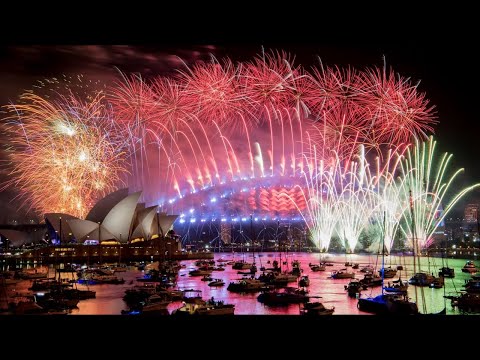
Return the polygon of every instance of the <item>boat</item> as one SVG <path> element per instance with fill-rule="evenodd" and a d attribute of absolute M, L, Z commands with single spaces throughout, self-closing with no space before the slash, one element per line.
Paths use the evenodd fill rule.
<path fill-rule="evenodd" d="M 369 265 L 366 266 L 361 269 L 360 268 L 360 272 L 367 273 L 373 273 L 374 271 L 374 270 L 373 266 Z"/>
<path fill-rule="evenodd" d="M 303 271 L 300 267 L 300 263 L 298 260 L 294 260 L 293 262 L 292 260 L 292 271 L 291 271 L 288 273 L 297 277 L 301 276 L 301 274 Z"/>
<path fill-rule="evenodd" d="M 307 302 L 309 303 L 304 303 L 302 307 L 300 309 L 300 315 L 308 315 L 312 316 L 325 315 L 332 315 L 334 311 L 335 307 L 329 308 L 325 308 L 323 304 L 319 302 Z"/>
<path fill-rule="evenodd" d="M 267 272 L 262 274 L 258 277 L 258 281 L 259 280 L 266 284 L 281 286 L 288 284 L 290 282 L 296 282 L 297 280 L 297 276 L 285 273 Z"/>
<path fill-rule="evenodd" d="M 309 266 L 311 270 L 311 271 L 316 272 L 320 271 L 324 271 L 326 270 L 326 266 L 324 265 L 313 264 L 309 264 Z"/>
<path fill-rule="evenodd" d="M 435 278 L 429 285 L 430 288 L 436 288 L 438 289 L 443 287 L 444 285 L 444 277 L 437 277 L 439 278 Z"/>
<path fill-rule="evenodd" d="M 14 285 L 22 281 L 23 280 L 18 279 L 8 278 L 0 278 L 0 284 L 7 285 Z"/>
<path fill-rule="evenodd" d="M 77 281 L 78 283 L 83 284 L 93 285 L 98 284 L 124 284 L 125 282 L 124 278 L 120 279 L 114 275 L 102 275 L 95 273 L 91 273 L 90 275 L 86 274 L 83 278 L 79 278 Z"/>
<path fill-rule="evenodd" d="M 288 287 L 283 289 L 283 291 L 277 290 L 261 293 L 257 298 L 258 301 L 267 305 L 272 305 L 270 306 L 279 305 L 286 305 L 296 303 L 305 303 L 309 301 L 309 297 L 304 293 L 297 291 L 298 289 Z"/>
<path fill-rule="evenodd" d="M 417 286 L 429 286 L 437 280 L 434 276 L 424 272 L 417 272 L 419 273 L 415 273 L 411 278 L 410 277 L 409 284 Z"/>
<path fill-rule="evenodd" d="M 467 293 L 480 293 L 480 280 L 469 279 L 465 284 L 464 286 Z"/>
<path fill-rule="evenodd" d="M 459 309 L 463 311 L 470 312 L 476 312 L 480 310 L 480 294 L 464 293 L 463 293 L 459 296 L 453 297 L 449 297 L 452 301 L 452 306 L 458 306 Z"/>
<path fill-rule="evenodd" d="M 173 311 L 172 315 L 180 316 L 185 315 L 199 315 L 197 316 L 206 315 L 234 315 L 235 305 L 231 304 L 226 304 L 222 301 L 215 301 L 213 297 L 207 301 L 204 300 L 200 297 L 196 296 L 196 297 L 185 298 L 181 307 Z"/>
<path fill-rule="evenodd" d="M 383 280 L 380 276 L 373 273 L 366 273 L 364 276 L 364 278 L 360 280 L 360 284 L 361 283 L 363 287 L 371 287 L 383 286 Z"/>
<path fill-rule="evenodd" d="M 189 272 L 189 275 L 193 277 L 194 276 L 201 276 L 210 275 L 212 271 L 213 270 L 209 270 L 197 269 Z"/>
<path fill-rule="evenodd" d="M 471 278 L 475 280 L 480 280 L 480 274 L 478 274 L 472 273 Z"/>
<path fill-rule="evenodd" d="M 397 273 L 397 269 L 391 268 L 393 267 L 390 267 L 386 268 L 382 268 L 378 271 L 380 276 L 386 279 L 395 277 Z M 384 275 L 383 273 L 384 271 Z"/>
<path fill-rule="evenodd" d="M 225 304 L 224 301 L 215 301 L 213 297 L 203 305 L 198 307 L 193 313 L 193 315 L 234 315 L 235 305 L 233 304 Z"/>
<path fill-rule="evenodd" d="M 251 268 L 253 264 L 248 263 L 242 260 L 238 261 L 237 261 L 232 265 L 232 269 L 239 270 L 251 269 Z"/>
<path fill-rule="evenodd" d="M 384 280 L 387 273 L 384 265 L 385 249 L 385 238 L 382 239 L 382 270 L 386 271 L 379 271 L 382 282 L 382 290 L 381 294 L 373 297 L 360 297 L 357 303 L 357 308 L 362 311 L 377 314 L 395 314 L 395 315 L 399 314 L 403 315 L 418 314 L 418 308 L 416 303 L 411 301 L 406 294 L 402 295 L 393 293 L 388 294 L 384 293 Z M 385 229 L 385 213 L 384 214 L 383 225 Z M 384 235 L 386 230 L 383 230 Z"/>
<path fill-rule="evenodd" d="M 147 298 L 147 299 L 144 304 L 141 308 L 141 313 L 146 314 L 152 313 L 157 313 L 165 315 L 169 315 L 167 308 L 167 307 L 170 303 L 170 301 L 165 299 L 162 295 L 154 294 Z"/>
<path fill-rule="evenodd" d="M 418 308 L 416 303 L 410 301 L 408 297 L 396 294 L 381 294 L 374 297 L 359 298 L 357 305 L 358 309 L 362 311 L 378 314 L 388 314 L 411 315 L 418 314 Z"/>
<path fill-rule="evenodd" d="M 362 283 L 358 280 L 355 280 L 350 281 L 349 284 L 344 286 L 345 289 L 350 297 L 357 297 L 357 294 L 361 294 L 360 293 L 363 287 Z"/>
<path fill-rule="evenodd" d="M 454 278 L 455 276 L 454 268 L 446 267 L 442 267 L 439 272 L 439 277 L 443 277 Z"/>
<path fill-rule="evenodd" d="M 120 265 L 112 266 L 111 268 L 114 273 L 121 272 L 126 272 L 128 270 L 128 266 L 125 264 L 118 264 Z"/>
<path fill-rule="evenodd" d="M 351 279 L 355 278 L 355 273 L 351 272 L 348 272 L 347 269 L 339 269 L 341 270 L 336 270 L 332 271 L 331 276 L 331 278 L 336 279 Z"/>
<path fill-rule="evenodd" d="M 71 309 L 76 308 L 79 301 L 79 299 L 70 299 L 65 296 L 56 296 L 50 293 L 38 293 L 34 295 L 35 301 L 40 306 L 48 311 L 51 310 L 60 310 Z"/>
<path fill-rule="evenodd" d="M 19 278 L 25 280 L 30 280 L 47 278 L 48 276 L 48 272 L 46 271 L 40 271 L 40 272 L 36 269 L 35 268 L 34 272 L 28 271 L 20 271 L 15 273 L 14 278 L 17 279 Z"/>
<path fill-rule="evenodd" d="M 32 299 L 15 303 L 10 304 L 11 306 L 12 313 L 16 315 L 67 315 L 68 313 L 66 309 L 58 310 L 47 309 L 42 307 L 36 302 Z"/>
<path fill-rule="evenodd" d="M 400 278 L 397 280 L 392 281 L 392 283 L 388 282 L 386 287 L 384 287 L 385 292 L 400 294 L 406 295 L 408 290 L 408 282 L 403 282 Z"/>
<path fill-rule="evenodd" d="M 463 265 L 462 272 L 471 273 L 476 273 L 477 271 L 477 269 L 473 261 L 470 260 L 469 262 L 468 260 L 464 266 Z"/>
<path fill-rule="evenodd" d="M 310 285 L 310 281 L 308 275 L 305 275 L 301 277 L 299 281 L 299 286 L 302 287 L 308 287 Z"/>
<path fill-rule="evenodd" d="M 245 292 L 257 292 L 265 290 L 268 290 L 268 286 L 263 282 L 257 279 L 253 279 L 245 278 L 247 279 L 242 279 L 236 282 L 231 282 L 227 288 L 228 291 L 240 293 Z"/>
<path fill-rule="evenodd" d="M 67 264 L 62 268 L 56 268 L 55 271 L 59 273 L 63 272 L 66 273 L 74 273 L 78 271 L 79 270 L 79 266 L 75 264 Z"/>
<path fill-rule="evenodd" d="M 223 286 L 225 285 L 225 282 L 221 279 L 215 279 L 209 283 L 208 286 L 212 287 Z"/>

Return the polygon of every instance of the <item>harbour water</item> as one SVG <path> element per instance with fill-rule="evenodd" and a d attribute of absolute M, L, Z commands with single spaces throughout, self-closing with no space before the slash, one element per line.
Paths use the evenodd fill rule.
<path fill-rule="evenodd" d="M 268 267 L 276 259 L 285 271 L 292 270 L 292 261 L 299 260 L 303 275 L 308 275 L 310 280 L 309 293 L 313 301 L 320 301 L 328 308 L 335 307 L 334 315 L 369 315 L 357 309 L 358 300 L 348 296 L 345 287 L 351 279 L 334 279 L 330 277 L 332 271 L 345 268 L 345 262 L 359 263 L 359 269 L 370 264 L 378 270 L 382 265 L 382 257 L 377 255 L 341 254 L 322 254 L 322 260 L 333 263 L 333 266 L 327 266 L 326 271 L 312 272 L 309 263 L 320 263 L 320 253 L 285 253 L 280 259 L 280 253 L 255 253 L 255 262 L 258 269 L 263 266 Z M 219 300 L 235 305 L 235 315 L 299 315 L 299 304 L 272 307 L 266 306 L 257 300 L 259 293 L 238 294 L 227 291 L 228 283 L 244 277 L 227 264 L 224 271 L 214 271 L 211 277 L 224 280 L 226 286 L 218 287 L 209 287 L 207 281 L 201 281 L 201 277 L 192 277 L 187 273 L 196 268 L 194 259 L 180 262 L 184 266 L 179 270 L 176 288 L 200 290 L 203 298 Z M 438 276 L 439 269 L 444 265 L 455 269 L 455 279 L 445 278 L 445 288 L 416 287 L 411 284 L 408 288 L 408 297 L 417 302 L 420 313 L 437 313 L 446 308 L 447 315 L 462 314 L 457 308 L 452 308 L 450 300 L 444 298 L 444 295 L 456 294 L 471 276 L 461 270 L 467 259 L 446 259 L 430 257 L 422 257 L 419 262 L 422 271 Z M 96 298 L 79 301 L 77 309 L 70 310 L 72 315 L 120 315 L 127 307 L 122 299 L 126 290 L 138 284 L 136 280 L 144 275 L 144 271 L 131 267 L 128 271 L 115 274 L 120 278 L 125 279 L 125 283 L 118 285 L 107 284 L 101 285 L 90 285 L 88 289 L 96 291 Z M 407 280 L 413 275 L 414 269 L 413 257 L 392 255 L 384 258 L 385 267 L 395 268 L 399 265 L 404 267 L 394 278 L 385 280 L 385 285 L 390 281 L 398 279 Z M 7 297 L 27 292 L 32 281 L 26 280 L 17 284 L 7 286 Z M 253 254 L 216 253 L 214 257 L 216 261 L 220 259 L 253 261 Z M 365 297 L 381 294 L 381 286 L 362 291 L 360 296 Z M 167 307 L 170 313 L 182 305 L 181 300 L 172 303 Z M 352 270 L 349 266 L 348 271 L 355 271 L 355 279 L 362 279 L 364 275 L 360 270 Z M 74 274 L 62 273 L 62 277 L 74 278 Z M 51 265 L 49 269 L 50 277 L 55 273 Z M 77 285 L 79 289 L 86 289 L 86 285 Z M 297 283 L 289 283 L 289 286 L 297 287 Z M 256 274 L 257 278 L 261 271 L 260 270 Z M 416 268 L 418 273 L 418 258 Z M 478 261 L 474 261 L 478 267 Z"/>

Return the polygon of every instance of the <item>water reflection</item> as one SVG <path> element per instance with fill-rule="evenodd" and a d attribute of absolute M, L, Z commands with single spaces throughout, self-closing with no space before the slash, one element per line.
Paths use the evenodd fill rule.
<path fill-rule="evenodd" d="M 381 267 L 382 259 L 374 255 L 350 255 L 328 254 L 322 259 L 335 264 L 327 267 L 326 271 L 312 272 L 308 264 L 319 262 L 319 254 L 307 253 L 290 253 L 280 259 L 280 253 L 255 253 L 255 261 L 258 268 L 262 266 L 270 267 L 267 262 L 279 261 L 283 270 L 292 270 L 292 260 L 298 260 L 303 270 L 302 274 L 310 277 L 309 295 L 315 297 L 312 301 L 320 301 L 327 307 L 335 307 L 334 315 L 368 315 L 357 309 L 357 299 L 349 297 L 344 288 L 351 279 L 330 279 L 331 271 L 344 268 L 346 261 L 360 264 L 359 269 L 368 265 L 376 266 L 377 270 Z M 201 277 L 192 277 L 187 273 L 195 268 L 195 260 L 180 262 L 186 266 L 180 269 L 177 280 L 177 288 L 182 289 L 194 289 L 201 290 L 203 299 L 212 298 L 235 304 L 235 315 L 299 315 L 299 304 L 279 307 L 268 307 L 257 301 L 258 293 L 241 294 L 229 292 L 227 288 L 230 282 L 243 277 L 228 264 L 224 271 L 213 271 L 212 277 L 224 280 L 226 286 L 218 287 L 208 287 L 208 281 L 201 281 Z M 126 290 L 137 284 L 135 280 L 143 275 L 142 271 L 132 268 L 126 272 L 117 275 L 126 280 L 124 284 L 116 285 L 96 285 L 87 287 L 96 291 L 96 298 L 79 301 L 77 309 L 72 310 L 71 314 L 86 314 L 117 315 L 127 308 L 122 298 Z M 450 294 L 463 289 L 462 285 L 470 278 L 470 274 L 460 272 L 466 259 L 447 259 L 449 267 L 455 268 L 455 279 L 445 278 L 445 289 L 408 286 L 408 296 L 417 302 L 420 312 L 435 313 L 446 307 L 447 314 L 459 314 L 459 311 L 452 308 L 449 300 L 444 299 L 444 294 Z M 413 275 L 414 265 L 412 256 L 389 256 L 384 259 L 385 265 L 395 267 L 401 264 L 403 268 L 392 280 L 398 279 L 407 280 Z M 420 262 L 421 270 L 438 276 L 439 268 L 447 265 L 441 258 L 432 258 L 422 257 Z M 10 296 L 18 292 L 27 292 L 32 281 L 23 281 L 17 285 L 8 286 L 7 291 Z M 362 291 L 361 297 L 380 295 L 381 287 Z M 215 259 L 234 260 L 234 254 L 216 253 Z M 181 306 L 181 302 L 173 302 L 168 307 L 169 313 Z M 364 274 L 354 269 L 357 279 L 362 279 Z M 73 274 L 63 273 L 62 277 L 72 278 Z M 252 253 L 244 260 L 252 262 Z M 50 276 L 54 276 L 54 269 L 49 267 Z M 80 289 L 87 289 L 86 285 L 76 285 Z M 294 282 L 288 286 L 297 286 Z M 257 272 L 257 276 L 262 272 Z"/>

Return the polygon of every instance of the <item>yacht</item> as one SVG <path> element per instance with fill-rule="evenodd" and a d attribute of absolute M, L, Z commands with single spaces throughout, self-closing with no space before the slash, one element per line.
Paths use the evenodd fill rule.
<path fill-rule="evenodd" d="M 268 286 L 263 282 L 257 279 L 253 279 L 247 278 L 246 279 L 242 279 L 236 282 L 231 282 L 227 288 L 228 291 L 240 293 L 245 292 L 257 292 L 265 290 L 269 289 L 268 288 Z"/>
<path fill-rule="evenodd" d="M 149 297 L 144 304 L 141 309 L 141 312 L 145 314 L 148 313 L 156 313 L 165 314 L 165 311 L 167 316 L 168 312 L 167 307 L 170 303 L 170 301 L 166 300 L 164 297 L 157 294 L 154 294 Z"/>
<path fill-rule="evenodd" d="M 385 291 L 391 293 L 401 294 L 406 295 L 408 290 L 408 282 L 404 282 L 400 279 L 399 279 L 397 280 L 392 281 L 392 283 L 388 282 L 386 287 L 385 285 L 384 290 Z"/>
<path fill-rule="evenodd" d="M 283 288 L 283 291 L 273 291 L 261 293 L 257 298 L 258 301 L 267 305 L 286 305 L 296 303 L 307 303 L 309 300 L 309 296 L 304 293 L 297 291 L 299 289 L 291 288 Z"/>
<path fill-rule="evenodd" d="M 194 297 L 190 298 L 186 298 L 183 302 L 183 306 L 173 311 L 172 315 L 234 315 L 234 311 L 235 305 L 231 304 L 226 304 L 222 301 L 215 301 L 213 297 L 210 300 L 206 301 L 198 297 Z"/>
<path fill-rule="evenodd" d="M 212 271 L 213 270 L 209 270 L 197 269 L 189 272 L 189 275 L 192 276 L 201 276 L 210 275 Z"/>
<path fill-rule="evenodd" d="M 473 261 L 469 260 L 471 261 L 467 261 L 465 265 L 463 266 L 462 271 L 463 272 L 472 273 L 476 273 L 477 271 L 477 269 Z"/>
<path fill-rule="evenodd" d="M 331 278 L 336 279 L 351 279 L 355 278 L 355 273 L 351 272 L 348 272 L 346 268 L 344 269 L 336 270 L 332 271 L 331 276 Z"/>
<path fill-rule="evenodd" d="M 288 284 L 290 282 L 296 282 L 297 280 L 297 276 L 295 275 L 290 274 L 286 273 L 266 272 L 267 273 L 263 273 L 258 277 L 258 281 L 259 280 L 266 284 L 276 285 L 280 286 Z"/>
<path fill-rule="evenodd" d="M 382 272 L 383 274 L 384 272 L 383 277 L 384 278 L 386 279 L 395 277 L 396 273 L 397 275 L 397 270 L 391 267 L 387 267 L 389 268 L 383 268 L 378 271 L 379 272 L 379 276 L 382 277 Z"/>
<path fill-rule="evenodd" d="M 237 261 L 232 265 L 232 269 L 239 270 L 251 269 L 252 266 L 253 265 L 242 260 L 238 261 Z"/>
<path fill-rule="evenodd" d="M 225 282 L 223 280 L 219 279 L 214 279 L 214 280 L 208 283 L 209 288 L 210 287 L 214 287 L 223 286 L 225 285 Z"/>
<path fill-rule="evenodd" d="M 433 275 L 428 274 L 424 272 L 420 272 L 415 274 L 411 277 L 409 281 L 409 284 L 417 286 L 429 286 L 437 280 Z"/>
<path fill-rule="evenodd" d="M 439 272 L 439 277 L 443 277 L 454 278 L 455 276 L 454 268 L 446 267 L 442 267 Z"/>
<path fill-rule="evenodd" d="M 363 287 L 362 283 L 358 280 L 354 279 L 350 281 L 349 284 L 344 286 L 345 289 L 350 297 L 357 297 L 357 294 L 361 294 L 360 293 Z"/>
<path fill-rule="evenodd" d="M 313 264 L 309 264 L 311 271 L 316 272 L 320 271 L 324 271 L 326 270 L 326 266 L 322 264 L 323 265 Z"/>
<path fill-rule="evenodd" d="M 406 296 L 402 296 L 395 294 L 382 294 L 374 297 L 370 297 L 360 298 L 358 301 L 357 306 L 359 310 L 371 313 L 380 314 L 400 314 L 405 315 L 418 314 L 418 308 L 416 303 L 410 301 Z"/>
<path fill-rule="evenodd" d="M 319 302 L 309 302 L 302 305 L 304 306 L 300 309 L 300 315 L 311 315 L 315 316 L 322 315 L 332 315 L 334 311 L 335 307 L 329 308 L 325 308 L 323 304 Z"/>

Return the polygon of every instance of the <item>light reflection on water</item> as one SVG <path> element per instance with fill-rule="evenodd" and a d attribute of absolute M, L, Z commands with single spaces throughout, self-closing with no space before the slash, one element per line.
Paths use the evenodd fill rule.
<path fill-rule="evenodd" d="M 311 301 L 320 301 L 328 308 L 334 306 L 335 310 L 334 315 L 349 315 L 368 314 L 357 310 L 357 299 L 349 297 L 344 289 L 350 279 L 329 279 L 332 270 L 337 270 L 343 268 L 346 261 L 360 264 L 360 269 L 369 264 L 381 268 L 382 258 L 375 255 L 362 255 L 354 254 L 346 256 L 339 254 L 327 254 L 323 255 L 324 260 L 334 263 L 323 272 L 312 272 L 307 264 L 319 262 L 319 254 L 307 253 L 289 253 L 287 265 L 282 264 L 282 269 L 292 270 L 291 262 L 298 259 L 304 274 L 310 277 L 309 295 L 316 297 Z M 207 299 L 212 297 L 235 305 L 235 315 L 299 315 L 299 305 L 295 304 L 285 307 L 268 307 L 257 301 L 258 293 L 240 294 L 227 291 L 227 287 L 230 282 L 243 277 L 228 265 L 225 271 L 213 271 L 212 277 L 224 280 L 226 285 L 222 287 L 214 288 L 209 287 L 207 282 L 201 281 L 201 277 L 192 277 L 188 275 L 189 271 L 196 268 L 194 260 L 180 262 L 186 266 L 180 269 L 177 281 L 179 289 L 196 289 L 202 291 L 202 298 Z M 423 304 L 425 303 L 427 313 L 435 313 L 440 311 L 446 306 L 447 314 L 459 314 L 458 310 L 451 308 L 450 301 L 443 298 L 444 293 L 448 294 L 461 290 L 466 280 L 470 278 L 470 274 L 460 272 L 466 259 L 451 259 L 431 258 L 421 257 L 421 270 L 438 275 L 439 267 L 447 266 L 455 268 L 455 279 L 445 279 L 445 289 L 417 288 L 417 296 L 414 286 L 409 286 L 408 296 L 417 302 L 420 312 L 424 312 Z M 126 289 L 138 284 L 135 280 L 143 275 L 142 271 L 131 268 L 131 270 L 116 275 L 126 280 L 124 284 L 118 285 L 96 285 L 88 287 L 96 292 L 96 298 L 79 301 L 77 309 L 72 310 L 70 314 L 109 315 L 118 315 L 127 307 L 122 299 Z M 396 278 L 387 280 L 396 280 L 400 275 L 403 280 L 407 280 L 413 275 L 413 256 L 387 256 L 384 261 L 386 266 L 392 266 L 403 265 L 404 271 L 398 271 Z M 255 255 L 257 268 L 264 266 L 269 267 L 268 261 L 280 260 L 280 253 L 263 253 Z M 31 285 L 31 281 L 25 281 L 19 284 L 8 287 L 9 293 L 20 292 L 26 292 Z M 362 297 L 378 295 L 381 291 L 380 287 L 362 291 Z M 227 253 L 215 253 L 215 260 L 221 259 L 232 260 L 234 255 Z M 181 306 L 181 302 L 176 301 L 167 307 L 170 312 Z M 354 269 L 357 279 L 362 279 L 364 274 Z M 253 261 L 251 252 L 244 259 L 249 262 Z M 72 274 L 63 273 L 62 277 L 72 278 Z M 85 285 L 77 285 L 79 289 L 86 289 Z M 53 269 L 50 269 L 50 276 L 54 276 Z M 287 259 L 283 254 L 281 263 Z M 241 259 L 240 255 L 236 254 L 235 259 Z M 288 286 L 297 286 L 294 282 Z"/>

